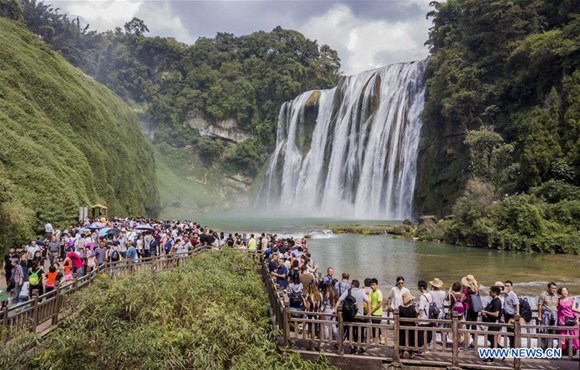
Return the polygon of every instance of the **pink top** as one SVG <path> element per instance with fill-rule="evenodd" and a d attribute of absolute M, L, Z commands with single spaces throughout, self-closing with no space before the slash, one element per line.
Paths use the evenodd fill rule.
<path fill-rule="evenodd" d="M 565 299 L 559 299 L 558 302 L 558 321 L 562 326 L 565 322 L 565 318 L 575 318 L 576 316 L 574 312 L 572 310 L 574 304 L 574 300 L 572 297 L 568 297 Z"/>

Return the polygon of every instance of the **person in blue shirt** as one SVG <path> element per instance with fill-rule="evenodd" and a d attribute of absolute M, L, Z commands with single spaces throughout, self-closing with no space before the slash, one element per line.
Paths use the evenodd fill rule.
<path fill-rule="evenodd" d="M 271 258 L 268 264 L 269 272 L 271 273 L 277 270 L 278 268 L 278 256 L 275 252 L 271 257 Z"/>
<path fill-rule="evenodd" d="M 281 287 L 279 288 L 285 289 L 287 286 L 288 269 L 287 268 L 284 264 L 285 261 L 283 257 L 278 258 L 278 267 L 275 272 L 270 273 L 277 278 L 277 284 Z"/>

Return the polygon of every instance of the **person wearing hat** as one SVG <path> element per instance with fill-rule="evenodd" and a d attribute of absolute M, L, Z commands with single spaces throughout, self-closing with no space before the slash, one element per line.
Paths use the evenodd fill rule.
<path fill-rule="evenodd" d="M 431 294 L 433 301 L 439 310 L 439 314 L 438 318 L 442 320 L 445 316 L 444 308 L 444 304 L 446 297 L 446 292 L 440 289 L 444 286 L 443 281 L 436 277 L 428 283 L 431 285 L 430 295 Z"/>
<path fill-rule="evenodd" d="M 474 276 L 470 274 L 462 278 L 461 282 L 464 288 L 463 290 L 463 294 L 465 297 L 465 317 L 466 321 L 474 322 L 478 320 L 478 312 L 474 311 L 472 301 L 472 295 L 479 295 L 480 293 L 478 283 Z M 477 330 L 477 325 L 471 324 L 466 327 L 472 330 Z M 468 341 L 469 343 L 468 348 L 473 348 L 473 343 L 471 343 L 471 337 L 470 335 Z"/>
<path fill-rule="evenodd" d="M 410 291 L 406 291 L 402 296 L 402 304 L 398 308 L 400 318 L 408 318 L 417 319 L 417 312 L 416 308 L 414 304 L 415 297 L 411 295 Z M 399 332 L 399 346 L 403 347 L 408 346 L 412 347 L 416 346 L 415 339 L 415 330 L 404 328 L 411 326 L 415 326 L 415 322 L 401 322 Z M 414 351 L 411 350 L 407 351 L 403 351 L 401 356 L 406 359 L 414 357 Z"/>

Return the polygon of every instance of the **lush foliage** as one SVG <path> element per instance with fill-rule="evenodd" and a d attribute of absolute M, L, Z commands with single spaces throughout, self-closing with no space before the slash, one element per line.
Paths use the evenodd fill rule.
<path fill-rule="evenodd" d="M 563 180 L 578 185 L 580 164 L 579 139 L 580 95 L 580 47 L 579 38 L 580 20 L 577 1 L 569 0 L 546 1 L 542 0 L 487 1 L 471 0 L 450 0 L 445 2 L 433 2 L 434 10 L 429 14 L 434 23 L 428 42 L 431 49 L 427 75 L 427 91 L 424 118 L 423 144 L 420 156 L 418 188 L 417 193 L 420 206 L 424 212 L 442 213 L 449 211 L 467 179 L 468 154 L 464 138 L 468 131 L 491 125 L 508 144 L 519 170 L 514 181 L 502 184 L 500 190 L 525 191 L 550 179 Z"/>
<path fill-rule="evenodd" d="M 469 149 L 471 176 L 462 195 L 458 198 L 453 208 L 453 220 L 441 222 L 423 235 L 417 235 L 423 239 L 437 239 L 468 246 L 530 251 L 580 254 L 580 230 L 577 223 L 580 218 L 580 187 L 557 180 L 551 180 L 531 189 L 529 194 L 502 195 L 501 189 L 511 180 L 514 168 L 510 157 L 511 145 L 503 143 L 501 137 L 486 127 L 482 130 L 469 132 L 465 141 Z"/>
<path fill-rule="evenodd" d="M 79 205 L 105 203 L 114 215 L 154 214 L 160 204 L 154 176 L 154 163 L 151 148 L 141 134 L 136 116 L 123 101 L 106 88 L 77 70 L 17 22 L 0 17 L 0 130 L 0 237 L 2 244 L 34 238 L 47 220 L 57 225 L 69 222 L 77 217 Z"/>
<path fill-rule="evenodd" d="M 243 254 L 232 250 L 205 253 L 173 271 L 151 275 L 149 271 L 116 281 L 105 278 L 86 290 L 75 294 L 74 299 L 79 315 L 66 319 L 60 328 L 37 346 L 34 354 L 27 352 L 27 357 L 16 362 L 9 361 L 11 368 L 66 369 L 74 368 L 93 369 L 263 369 L 323 369 L 331 367 L 325 362 L 315 363 L 304 361 L 297 355 L 282 356 L 277 350 L 273 340 L 266 296 L 255 262 Z M 2 353 L 0 361 L 8 360 Z"/>

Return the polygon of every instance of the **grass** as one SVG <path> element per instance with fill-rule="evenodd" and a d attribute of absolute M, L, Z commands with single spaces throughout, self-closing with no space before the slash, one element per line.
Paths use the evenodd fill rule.
<path fill-rule="evenodd" d="M 175 270 L 151 275 L 149 270 L 115 281 L 104 276 L 90 287 L 75 294 L 73 303 L 83 315 L 73 318 L 65 318 L 60 328 L 35 346 L 35 350 L 22 353 L 17 352 L 17 344 L 35 344 L 35 338 L 25 334 L 0 348 L 0 368 L 10 367 L 14 369 L 71 369 L 80 368 L 89 370 L 112 369 L 326 369 L 331 367 L 322 359 L 315 363 L 302 360 L 297 354 L 281 355 L 275 345 L 268 308 L 268 300 L 255 262 L 244 254 L 233 250 L 204 252 Z M 20 355 L 17 362 L 13 361 L 16 353 Z"/>

